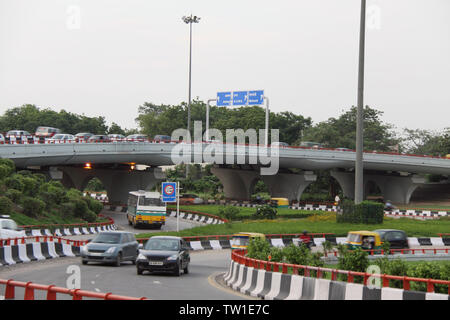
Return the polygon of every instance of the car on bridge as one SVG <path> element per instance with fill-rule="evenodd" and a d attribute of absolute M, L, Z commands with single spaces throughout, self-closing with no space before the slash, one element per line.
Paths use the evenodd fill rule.
<path fill-rule="evenodd" d="M 7 132 L 5 138 L 11 142 L 11 140 L 15 139 L 16 142 L 21 143 L 25 141 L 29 142 L 27 143 L 32 143 L 34 142 L 34 138 L 33 137 L 28 131 L 22 130 L 11 130 Z"/>
<path fill-rule="evenodd" d="M 85 141 L 85 142 L 92 136 L 94 135 L 91 133 L 85 132 L 83 133 L 77 133 L 75 136 L 76 142 L 80 142 Z"/>
<path fill-rule="evenodd" d="M 120 134 L 108 134 L 108 136 L 112 142 L 123 141 L 127 138 L 124 135 Z"/>
<path fill-rule="evenodd" d="M 155 135 L 153 139 L 155 142 L 164 143 L 170 143 L 171 141 L 171 136 L 165 135 Z"/>
<path fill-rule="evenodd" d="M 145 244 L 140 251 L 136 261 L 137 274 L 142 275 L 144 271 L 155 272 L 169 272 L 177 276 L 181 275 L 183 270 L 185 275 L 189 273 L 189 266 L 190 260 L 189 247 L 186 241 L 182 237 L 168 236 L 152 236 Z"/>
<path fill-rule="evenodd" d="M 148 141 L 148 136 L 143 134 L 133 134 L 126 137 L 127 142 L 128 141 L 137 142 L 144 142 Z"/>
<path fill-rule="evenodd" d="M 92 135 L 88 140 L 89 143 L 108 142 L 111 142 L 111 139 L 106 135 Z"/>
<path fill-rule="evenodd" d="M 57 134 L 61 133 L 61 129 L 51 127 L 41 126 L 37 128 L 35 132 L 35 137 L 40 138 L 38 139 L 43 140 L 46 138 L 50 138 Z"/>
<path fill-rule="evenodd" d="M 130 261 L 135 265 L 139 250 L 139 245 L 133 233 L 122 231 L 109 231 L 107 232 L 100 232 L 85 246 L 81 247 L 80 252 L 82 262 L 85 266 L 89 262 L 94 262 L 111 263 L 116 266 L 120 266 L 123 261 Z"/>
<path fill-rule="evenodd" d="M 63 142 L 63 143 L 70 142 L 75 142 L 75 136 L 71 134 L 57 134 L 48 139 L 48 141 L 52 143 Z"/>
<path fill-rule="evenodd" d="M 282 147 L 289 147 L 289 144 L 285 142 L 274 142 L 270 145 L 275 147 L 277 146 Z"/>

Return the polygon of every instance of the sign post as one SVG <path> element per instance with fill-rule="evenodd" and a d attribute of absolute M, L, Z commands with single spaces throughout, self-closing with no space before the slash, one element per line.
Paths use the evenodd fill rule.
<path fill-rule="evenodd" d="M 264 90 L 254 90 L 252 91 L 217 92 L 217 98 L 209 100 L 210 101 L 216 101 L 216 104 L 218 107 L 223 106 L 245 106 L 262 105 L 266 100 L 265 131 L 265 145 L 268 145 L 269 119 L 269 99 L 264 94 Z M 208 102 L 207 111 L 207 126 L 206 130 L 208 131 L 209 127 L 209 102 Z M 209 137 L 209 134 L 206 136 Z"/>
<path fill-rule="evenodd" d="M 177 202 L 177 233 L 179 230 L 179 183 L 177 182 L 162 182 L 162 188 L 161 186 L 162 194 L 162 201 L 165 202 Z"/>

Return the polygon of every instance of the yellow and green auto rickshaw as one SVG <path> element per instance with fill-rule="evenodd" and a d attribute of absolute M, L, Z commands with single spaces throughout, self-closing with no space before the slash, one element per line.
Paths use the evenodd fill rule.
<path fill-rule="evenodd" d="M 249 244 L 251 239 L 253 239 L 260 238 L 264 240 L 266 239 L 265 235 L 261 233 L 241 232 L 236 234 L 235 233 L 232 237 L 231 244 L 231 249 L 245 249 L 247 248 Z"/>
<path fill-rule="evenodd" d="M 358 248 L 365 250 L 377 250 L 373 253 L 377 254 L 381 253 L 382 245 L 381 239 L 379 234 L 375 232 L 369 231 L 350 231 L 347 236 L 347 240 L 346 243 L 347 247 L 351 250 Z"/>
<path fill-rule="evenodd" d="M 289 200 L 286 198 L 271 198 L 271 203 L 275 204 L 276 207 L 281 208 L 288 208 L 289 206 Z"/>

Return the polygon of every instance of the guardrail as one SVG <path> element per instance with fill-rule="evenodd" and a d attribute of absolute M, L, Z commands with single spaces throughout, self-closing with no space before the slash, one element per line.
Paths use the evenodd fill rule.
<path fill-rule="evenodd" d="M 303 270 L 305 277 L 310 277 L 323 278 L 327 273 L 331 275 L 331 281 L 338 281 L 338 275 L 347 275 L 347 283 L 354 283 L 355 277 L 363 277 L 363 285 L 367 285 L 369 278 L 380 278 L 383 287 L 389 287 L 390 280 L 398 280 L 402 281 L 404 290 L 410 290 L 410 282 L 417 282 L 426 283 L 427 287 L 427 292 L 431 293 L 435 292 L 434 285 L 446 285 L 448 288 L 448 293 L 450 296 L 450 281 L 444 280 L 418 278 L 403 276 L 397 276 L 382 274 L 377 274 L 327 268 L 292 264 L 267 261 L 250 258 L 245 256 L 247 250 L 233 250 L 231 256 L 232 260 L 239 264 L 258 269 L 275 272 L 280 272 L 286 274 L 291 272 L 295 275 L 299 275 L 299 270 Z"/>
<path fill-rule="evenodd" d="M 60 237 L 54 236 L 27 236 L 29 237 L 13 238 L 1 239 L 0 242 L 0 247 L 7 246 L 15 245 L 24 244 L 32 242 L 52 242 L 63 243 L 74 246 L 79 246 L 84 245 L 85 241 L 65 239 Z"/>
<path fill-rule="evenodd" d="M 80 289 L 70 289 L 59 287 L 52 285 L 46 285 L 38 284 L 30 282 L 24 282 L 9 280 L 0 279 L 0 284 L 6 285 L 4 299 L 15 299 L 15 288 L 18 287 L 25 288 L 24 300 L 35 300 L 34 290 L 47 291 L 46 300 L 56 300 L 56 294 L 63 294 L 68 295 L 73 297 L 72 300 L 81 300 L 84 298 L 93 298 L 107 300 L 148 300 L 144 297 L 138 298 L 126 296 L 117 295 L 110 293 L 100 293 L 82 290 Z"/>
<path fill-rule="evenodd" d="M 14 139 L 11 141 L 7 137 L 4 142 L 0 142 L 0 144 L 20 145 L 27 144 L 75 144 L 98 143 L 104 144 L 107 143 L 125 143 L 130 142 L 164 144 L 169 144 L 184 143 L 184 141 L 170 140 L 172 141 L 160 141 L 149 139 L 116 139 L 109 141 L 93 141 L 91 142 L 82 140 L 78 141 L 70 140 L 54 140 L 48 139 L 46 140 L 38 139 L 32 136 L 29 136 L 23 139 Z M 381 154 L 399 156 L 420 157 L 425 158 L 446 159 L 450 159 L 450 157 L 442 156 L 407 154 L 392 152 L 387 152 L 372 150 L 364 150 L 363 152 L 367 154 Z M 324 148 L 297 146 L 276 146 L 282 149 L 296 149 L 319 150 L 329 151 L 350 152 L 354 153 L 356 150 L 343 150 L 339 148 Z M 234 143 L 229 143 L 218 141 L 192 141 L 190 144 L 206 143 L 211 144 L 232 144 L 238 146 L 266 147 L 265 145 Z"/>
<path fill-rule="evenodd" d="M 217 235 L 195 236 L 191 236 L 181 237 L 185 240 L 189 242 L 190 241 L 198 241 L 219 240 L 230 240 L 233 236 L 233 234 L 229 234 L 227 235 Z M 267 239 L 277 238 L 281 238 L 282 236 L 297 237 L 301 235 L 302 234 L 267 234 L 265 235 Z M 309 236 L 314 237 L 312 238 L 321 236 L 326 239 L 326 236 L 335 235 L 332 233 L 308 233 Z M 151 238 L 151 237 L 147 238 L 137 238 L 137 241 L 141 243 Z"/>

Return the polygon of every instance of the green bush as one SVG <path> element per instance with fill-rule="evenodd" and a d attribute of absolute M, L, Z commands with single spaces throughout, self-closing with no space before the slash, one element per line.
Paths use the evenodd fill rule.
<path fill-rule="evenodd" d="M 380 274 L 385 274 L 399 276 L 406 276 L 408 271 L 408 266 L 405 261 L 399 258 L 390 261 L 387 257 L 383 257 L 375 260 L 374 264 L 380 266 Z M 403 288 L 403 281 L 399 280 L 390 280 L 389 285 L 394 288 Z"/>
<path fill-rule="evenodd" d="M 21 202 L 22 194 L 22 192 L 18 190 L 14 189 L 8 189 L 5 194 L 13 203 L 18 204 Z"/>
<path fill-rule="evenodd" d="M 23 193 L 25 196 L 29 196 L 34 197 L 38 192 L 39 188 L 39 184 L 38 180 L 34 178 L 30 176 L 25 176 L 22 180 L 22 181 L 24 185 Z"/>
<path fill-rule="evenodd" d="M 88 222 L 95 222 L 97 218 L 97 215 L 93 212 L 91 210 L 87 210 L 82 217 L 82 219 Z"/>
<path fill-rule="evenodd" d="M 73 204 L 74 202 L 74 216 L 78 218 L 82 218 L 87 215 L 87 213 L 89 209 L 87 204 L 83 199 L 80 198 L 72 200 Z"/>
<path fill-rule="evenodd" d="M 254 238 L 256 239 L 251 239 L 248 245 L 247 250 L 247 256 L 251 258 L 267 261 L 270 254 L 271 245 L 270 244 L 267 240 L 260 238 Z"/>
<path fill-rule="evenodd" d="M 364 201 L 359 204 L 354 204 L 354 202 L 350 200 L 344 200 L 341 204 L 341 210 L 337 213 L 336 220 L 339 223 L 372 224 L 379 224 L 383 223 L 384 213 L 384 204 L 372 201 Z"/>
<path fill-rule="evenodd" d="M 338 250 L 339 252 L 337 269 L 344 270 L 348 270 L 360 272 L 366 272 L 368 265 L 369 267 L 368 253 L 364 251 L 360 248 L 353 250 L 349 250 L 342 245 L 338 245 Z M 355 277 L 354 279 L 356 283 L 361 283 L 364 279 L 361 277 Z M 348 276 L 340 274 L 342 280 L 346 281 Z"/>
<path fill-rule="evenodd" d="M 83 200 L 87 203 L 89 210 L 90 210 L 97 215 L 98 214 L 100 213 L 103 208 L 103 204 L 100 202 L 90 197 L 83 197 Z"/>
<path fill-rule="evenodd" d="M 269 205 L 261 205 L 263 206 L 258 206 L 253 218 L 258 219 L 273 219 L 276 217 L 277 211 L 277 210 Z"/>
<path fill-rule="evenodd" d="M 13 174 L 13 175 L 8 177 L 4 179 L 4 183 L 7 188 L 11 189 L 15 189 L 21 191 L 19 192 L 23 192 L 24 188 L 23 176 L 17 174 Z"/>
<path fill-rule="evenodd" d="M 30 197 L 24 197 L 22 201 L 23 211 L 24 214 L 30 217 L 34 217 L 34 218 L 38 217 L 42 214 L 44 209 L 46 205 L 45 202 L 39 199 Z"/>
<path fill-rule="evenodd" d="M 0 165 L 0 180 L 1 180 L 9 176 L 11 172 L 9 167 L 6 165 Z"/>
<path fill-rule="evenodd" d="M 430 262 L 421 262 L 420 264 L 414 265 L 409 268 L 407 273 L 409 277 L 415 277 L 420 278 L 431 279 L 450 280 L 450 264 L 442 265 L 438 264 L 434 264 Z M 423 282 L 410 282 L 410 289 L 418 291 L 427 291 L 427 283 Z M 435 285 L 435 292 L 448 294 L 448 289 L 446 285 Z"/>
<path fill-rule="evenodd" d="M 64 219 L 65 218 L 71 218 L 74 216 L 75 208 L 75 203 L 71 202 L 65 202 L 61 204 L 60 208 L 60 212 Z"/>
<path fill-rule="evenodd" d="M 9 174 L 11 174 L 16 171 L 14 170 L 16 169 L 15 164 L 11 159 L 6 159 L 0 158 L 0 166 L 6 166 L 9 170 Z"/>
<path fill-rule="evenodd" d="M 225 206 L 219 208 L 219 215 L 229 221 L 231 221 L 235 220 L 238 216 L 240 212 L 239 208 L 238 208 L 234 206 Z"/>
<path fill-rule="evenodd" d="M 0 196 L 0 215 L 9 215 L 11 212 L 13 204 L 11 200 L 9 198 L 4 196 Z"/>

